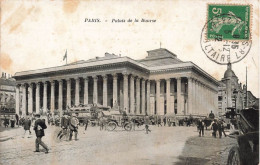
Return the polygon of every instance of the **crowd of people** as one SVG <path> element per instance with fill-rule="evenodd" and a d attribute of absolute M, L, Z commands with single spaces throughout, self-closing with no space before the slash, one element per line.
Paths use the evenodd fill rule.
<path fill-rule="evenodd" d="M 223 119 L 215 119 L 215 117 L 213 113 L 212 112 L 211 110 L 211 114 L 210 112 L 209 117 L 210 121 L 212 121 L 209 127 L 210 128 L 213 130 L 212 135 L 215 139 L 218 135 L 219 138 L 222 138 L 222 132 L 225 137 L 226 137 L 225 129 L 227 126 L 227 125 L 224 121 Z M 197 126 L 199 133 L 199 137 L 204 136 L 204 128 L 206 127 L 205 120 L 205 119 L 200 118 L 197 124 Z"/>
<path fill-rule="evenodd" d="M 24 130 L 23 138 L 27 136 L 28 138 L 31 137 L 32 132 L 31 131 L 31 126 L 35 132 L 36 137 L 35 144 L 36 147 L 35 152 L 39 152 L 39 144 L 45 149 L 45 153 L 49 152 L 48 146 L 41 140 L 44 135 L 44 131 L 47 127 L 45 122 L 45 118 L 41 118 L 39 114 L 33 114 L 30 116 L 20 116 L 20 118 L 17 114 L 9 119 L 5 116 L 4 121 L 4 126 L 7 127 L 9 126 L 9 123 L 11 123 L 11 127 L 17 126 L 23 126 Z M 147 135 L 150 132 L 149 125 L 167 126 L 176 126 L 177 122 L 182 127 L 186 122 L 186 126 L 197 125 L 198 130 L 199 134 L 199 137 L 204 136 L 204 128 L 207 127 L 206 121 L 208 118 L 193 119 L 192 116 L 177 120 L 167 117 L 153 117 L 146 115 L 144 118 L 130 118 L 129 122 L 135 131 L 135 126 L 140 127 L 138 126 L 144 125 L 144 130 Z M 71 141 L 74 134 L 74 139 L 78 141 L 78 127 L 80 123 L 78 117 L 78 113 L 68 113 L 64 112 L 60 118 L 59 115 L 55 115 L 47 112 L 47 122 L 49 126 L 55 125 L 61 127 L 61 129 L 57 135 L 57 139 L 62 140 Z M 212 135 L 215 139 L 217 137 L 221 138 L 223 133 L 225 137 L 226 135 L 224 130 L 226 126 L 224 120 L 216 119 L 213 113 L 211 111 L 209 118 L 212 122 L 208 127 L 213 130 Z M 98 124 L 100 128 L 100 131 L 106 129 L 106 120 L 102 115 L 98 119 Z M 83 125 L 85 125 L 83 134 L 85 134 L 88 126 L 91 122 L 89 118 L 85 118 L 83 121 Z"/>

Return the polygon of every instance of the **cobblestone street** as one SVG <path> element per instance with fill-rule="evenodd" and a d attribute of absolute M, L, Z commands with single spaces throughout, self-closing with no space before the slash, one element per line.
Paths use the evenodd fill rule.
<path fill-rule="evenodd" d="M 85 134 L 83 127 L 79 127 L 79 141 L 57 141 L 56 136 L 60 128 L 53 126 L 49 126 L 46 132 L 46 136 L 42 139 L 51 149 L 49 154 L 45 154 L 43 149 L 41 153 L 34 153 L 35 147 L 35 136 L 33 132 L 30 138 L 22 138 L 23 134 L 23 130 L 21 127 L 11 130 L 1 130 L 1 137 L 9 135 L 13 137 L 8 140 L 0 142 L 0 150 L 1 164 L 75 164 L 143 164 L 201 164 L 222 164 L 226 161 L 229 148 L 234 142 L 234 140 L 227 137 L 220 139 L 215 139 L 210 136 L 210 131 L 206 131 L 205 137 L 198 137 L 198 133 L 196 127 L 165 127 L 149 126 L 152 131 L 148 136 L 144 131 L 144 127 L 136 128 L 136 131 L 127 132 L 119 128 L 112 132 L 104 131 L 100 131 L 98 127 L 89 127 Z"/>

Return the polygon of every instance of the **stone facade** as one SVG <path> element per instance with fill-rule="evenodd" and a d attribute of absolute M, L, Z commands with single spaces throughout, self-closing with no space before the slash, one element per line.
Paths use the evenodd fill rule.
<path fill-rule="evenodd" d="M 80 61 L 66 65 L 50 68 L 20 72 L 16 73 L 14 77 L 17 81 L 17 95 L 24 95 L 22 102 L 17 101 L 17 112 L 28 113 L 39 112 L 39 109 L 54 111 L 54 109 L 63 110 L 68 106 L 83 104 L 98 104 L 112 107 L 116 105 L 129 114 L 136 115 L 151 115 L 155 114 L 159 115 L 172 114 L 183 115 L 196 114 L 204 115 L 208 114 L 211 110 L 217 111 L 217 101 L 218 81 L 215 79 L 192 62 L 184 62 L 178 59 L 176 55 L 166 49 L 159 48 L 148 52 L 148 56 L 141 60 L 134 60 L 128 57 L 123 57 L 106 53 L 104 57 L 98 57 L 85 61 Z M 21 103 L 23 108 L 18 108 Z M 21 88 L 23 92 L 19 92 Z"/>
<path fill-rule="evenodd" d="M 218 105 L 219 113 L 223 114 L 226 112 L 227 108 L 232 107 L 237 109 L 240 110 L 251 106 L 251 103 L 257 103 L 257 99 L 255 96 L 254 97 L 250 91 L 246 91 L 246 85 L 242 85 L 242 83 L 239 83 L 239 80 L 232 69 L 231 63 L 227 65 L 227 70 L 225 71 L 224 76 L 220 82 L 218 93 Z M 248 95 L 247 104 L 246 101 L 246 92 Z"/>
<path fill-rule="evenodd" d="M 5 108 L 10 109 L 14 109 L 15 107 L 15 99 L 16 93 L 15 88 L 16 86 L 15 79 L 7 75 L 5 74 L 7 73 L 2 73 L 2 77 L 0 79 L 0 107 L 1 109 Z"/>

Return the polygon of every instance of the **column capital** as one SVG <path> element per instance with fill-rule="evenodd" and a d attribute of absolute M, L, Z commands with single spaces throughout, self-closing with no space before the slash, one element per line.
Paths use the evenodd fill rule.
<path fill-rule="evenodd" d="M 158 82 L 162 81 L 159 79 L 154 80 L 157 82 Z"/>
<path fill-rule="evenodd" d="M 71 81 L 71 78 L 67 78 L 64 80 L 68 81 Z"/>
<path fill-rule="evenodd" d="M 97 75 L 91 77 L 94 79 L 92 80 L 97 81 L 98 77 Z"/>
<path fill-rule="evenodd" d="M 181 80 L 181 77 L 177 77 L 174 79 L 178 80 Z"/>
<path fill-rule="evenodd" d="M 167 78 L 166 81 L 169 82 L 170 82 L 171 78 Z"/>
<path fill-rule="evenodd" d="M 195 78 L 191 77 L 188 77 L 188 81 L 195 81 Z"/>
<path fill-rule="evenodd" d="M 118 77 L 117 73 L 113 73 L 112 75 L 114 79 Z"/>
<path fill-rule="evenodd" d="M 140 77 L 136 77 L 136 81 L 140 81 L 141 78 Z"/>
<path fill-rule="evenodd" d="M 129 74 L 129 73 L 125 71 L 123 72 L 122 73 L 123 76 L 128 76 Z"/>
<path fill-rule="evenodd" d="M 76 80 L 74 81 L 77 81 L 81 78 L 79 77 L 76 77 L 72 78 Z"/>
<path fill-rule="evenodd" d="M 51 80 L 53 81 L 50 81 L 51 85 L 54 85 L 55 84 L 55 80 Z"/>
<path fill-rule="evenodd" d="M 85 80 L 89 80 L 89 77 L 87 76 L 83 76 L 84 81 Z"/>
<path fill-rule="evenodd" d="M 59 83 L 62 83 L 63 81 L 63 79 L 58 80 Z"/>
<path fill-rule="evenodd" d="M 106 75 L 102 75 L 103 80 L 107 80 L 108 76 Z"/>
<path fill-rule="evenodd" d="M 136 76 L 132 75 L 130 76 L 130 80 L 132 80 L 136 78 L 134 77 Z"/>
<path fill-rule="evenodd" d="M 143 78 L 142 77 L 142 82 L 144 82 L 148 79 Z"/>
<path fill-rule="evenodd" d="M 32 87 L 34 83 L 35 82 L 31 82 L 28 84 L 30 88 L 31 87 Z"/>

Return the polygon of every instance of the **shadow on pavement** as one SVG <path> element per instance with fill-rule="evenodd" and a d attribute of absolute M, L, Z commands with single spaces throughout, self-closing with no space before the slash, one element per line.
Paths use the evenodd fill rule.
<path fill-rule="evenodd" d="M 212 131 L 208 130 L 209 131 L 205 131 L 205 136 L 203 137 L 194 136 L 189 138 L 185 143 L 184 147 L 181 154 L 178 158 L 178 161 L 173 164 L 180 165 L 198 165 L 219 164 L 226 164 L 229 149 L 233 146 L 235 142 L 234 139 L 228 138 L 229 137 L 215 138 L 210 135 Z"/>

